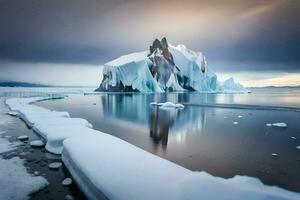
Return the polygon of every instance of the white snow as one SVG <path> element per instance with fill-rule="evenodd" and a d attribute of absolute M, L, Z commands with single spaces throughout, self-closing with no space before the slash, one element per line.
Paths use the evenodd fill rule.
<path fill-rule="evenodd" d="M 41 189 L 47 185 L 48 183 L 46 179 L 40 176 L 33 176 L 28 173 L 24 165 L 24 161 L 18 157 L 14 157 L 10 159 L 3 159 L 0 155 L 0 179 L 1 177 L 0 186 L 0 195 L 1 199 L 10 200 L 19 200 L 28 199 L 30 194 Z M 18 143 L 11 143 L 5 139 L 0 138 L 0 153 L 6 152 L 15 149 Z"/>
<path fill-rule="evenodd" d="M 73 181 L 72 180 L 71 178 L 65 178 L 62 183 L 65 187 L 66 186 L 71 185 Z"/>
<path fill-rule="evenodd" d="M 30 146 L 35 147 L 41 147 L 45 145 L 43 141 L 39 140 L 35 140 L 30 142 Z"/>
<path fill-rule="evenodd" d="M 280 123 L 273 123 L 272 126 L 284 128 L 288 127 L 287 126 L 287 124 L 283 122 L 278 122 Z"/>
<path fill-rule="evenodd" d="M 14 157 L 10 159 L 0 159 L 0 175 L 1 179 L 0 184 L 0 193 L 1 199 L 6 200 L 19 200 L 28 199 L 31 193 L 39 190 L 49 184 L 46 179 L 40 176 L 33 176 L 29 174 L 23 164 L 23 160 L 17 157 Z"/>

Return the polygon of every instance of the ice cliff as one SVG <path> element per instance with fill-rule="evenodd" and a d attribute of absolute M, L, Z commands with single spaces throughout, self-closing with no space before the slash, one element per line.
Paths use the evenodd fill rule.
<path fill-rule="evenodd" d="M 233 79 L 229 79 L 222 83 L 217 80 L 217 76 L 208 66 L 204 55 L 200 52 L 196 52 L 189 49 L 183 45 L 173 46 L 167 42 L 166 37 L 161 40 L 156 39 L 150 47 L 148 51 L 134 53 L 122 56 L 101 66 L 103 77 L 100 86 L 95 91 L 120 91 L 124 92 L 128 91 L 151 92 L 180 91 L 216 92 L 246 92 L 246 89 L 242 85 L 235 83 Z"/>

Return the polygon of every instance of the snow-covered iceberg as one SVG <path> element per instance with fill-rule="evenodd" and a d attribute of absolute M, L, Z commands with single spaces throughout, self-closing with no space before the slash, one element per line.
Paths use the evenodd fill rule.
<path fill-rule="evenodd" d="M 153 92 L 176 91 L 187 91 L 210 92 L 246 92 L 247 90 L 241 85 L 234 82 L 232 78 L 222 83 L 218 81 L 217 76 L 208 66 L 204 55 L 200 52 L 196 52 L 189 49 L 183 45 L 173 46 L 167 42 L 167 41 L 164 37 L 160 42 L 157 38 L 150 47 L 150 51 L 143 51 L 122 56 L 101 66 L 103 76 L 99 88 L 95 91 L 125 91 Z"/>

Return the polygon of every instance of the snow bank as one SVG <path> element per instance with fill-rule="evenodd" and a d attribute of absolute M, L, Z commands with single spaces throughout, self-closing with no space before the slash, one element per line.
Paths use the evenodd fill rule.
<path fill-rule="evenodd" d="M 31 104 L 31 103 L 43 100 L 52 99 L 52 97 L 34 97 L 32 98 L 17 98 L 7 99 L 6 103 L 10 108 L 12 110 L 18 113 L 18 116 L 25 121 L 28 125 L 32 127 L 34 131 L 44 138 L 47 142 L 46 144 L 46 148 L 49 152 L 57 154 L 61 154 L 63 146 L 62 145 L 62 141 L 67 138 L 77 136 L 83 134 L 92 133 L 96 132 L 92 129 L 92 125 L 84 119 L 76 118 L 70 118 L 68 112 L 63 112 L 51 111 L 47 109 Z"/>
<path fill-rule="evenodd" d="M 104 193 L 107 198 L 113 200 L 126 199 L 137 200 L 141 199 L 148 200 L 156 199 L 177 200 L 212 199 L 216 200 L 227 199 L 235 200 L 246 199 L 284 199 L 295 200 L 300 198 L 300 194 L 290 192 L 276 187 L 264 186 L 258 179 L 242 176 L 236 176 L 230 179 L 225 179 L 212 176 L 204 172 L 193 172 L 164 159 L 147 152 L 124 141 L 115 137 L 99 132 L 98 134 L 66 139 L 64 142 L 64 149 L 62 159 L 76 181 L 89 199 L 97 199 Z"/>

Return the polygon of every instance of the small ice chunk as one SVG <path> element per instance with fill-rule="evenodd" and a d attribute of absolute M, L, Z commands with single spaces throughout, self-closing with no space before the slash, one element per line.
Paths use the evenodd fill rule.
<path fill-rule="evenodd" d="M 51 169 L 57 169 L 61 167 L 62 165 L 62 163 L 60 162 L 54 162 L 52 163 L 51 163 L 47 166 Z"/>
<path fill-rule="evenodd" d="M 267 123 L 267 124 L 265 125 L 269 127 L 273 125 L 271 123 Z"/>
<path fill-rule="evenodd" d="M 277 157 L 279 155 L 277 153 L 273 153 L 271 154 L 273 157 Z"/>
<path fill-rule="evenodd" d="M 158 103 L 156 102 L 151 102 L 150 105 L 158 105 Z"/>
<path fill-rule="evenodd" d="M 21 135 L 23 136 L 18 136 L 17 139 L 20 140 L 28 140 L 28 136 L 26 135 Z"/>
<path fill-rule="evenodd" d="M 180 109 L 184 108 L 184 105 L 177 103 L 177 104 L 170 102 L 166 102 L 164 103 L 160 103 L 156 105 L 163 107 L 164 108 L 182 108 Z"/>
<path fill-rule="evenodd" d="M 73 196 L 68 194 L 68 195 L 65 196 L 65 200 L 74 200 L 74 197 Z"/>
<path fill-rule="evenodd" d="M 295 147 L 300 150 L 300 146 Z"/>
<path fill-rule="evenodd" d="M 291 139 L 296 139 L 296 137 L 292 136 Z"/>
<path fill-rule="evenodd" d="M 38 176 L 40 174 L 38 173 L 40 172 L 36 171 L 35 170 L 34 175 Z"/>
<path fill-rule="evenodd" d="M 176 105 L 176 108 L 183 109 L 184 107 L 184 105 L 178 103 L 174 105 Z"/>
<path fill-rule="evenodd" d="M 40 140 L 33 140 L 35 141 L 31 141 L 30 144 L 31 147 L 40 147 L 45 146 L 44 142 Z"/>
<path fill-rule="evenodd" d="M 7 112 L 7 114 L 13 116 L 17 116 L 18 114 L 19 113 L 14 111 L 11 111 Z"/>
<path fill-rule="evenodd" d="M 235 125 L 239 124 L 239 122 L 233 122 L 234 126 Z"/>
<path fill-rule="evenodd" d="M 242 118 L 244 116 L 240 115 L 239 114 L 238 118 Z"/>
<path fill-rule="evenodd" d="M 283 122 L 278 122 L 280 123 L 273 123 L 272 126 L 284 128 L 288 127 L 287 126 L 287 124 Z"/>
<path fill-rule="evenodd" d="M 72 179 L 71 178 L 67 178 L 63 180 L 62 184 L 65 186 L 71 185 L 72 183 Z"/>

